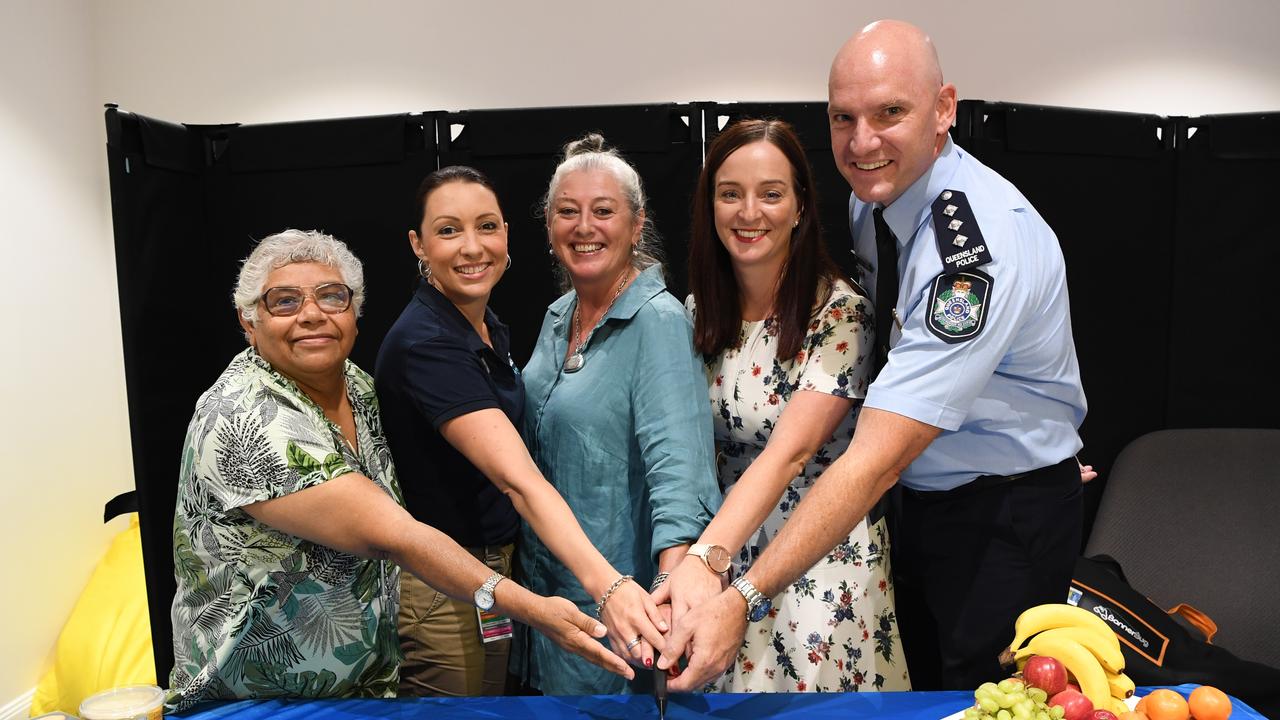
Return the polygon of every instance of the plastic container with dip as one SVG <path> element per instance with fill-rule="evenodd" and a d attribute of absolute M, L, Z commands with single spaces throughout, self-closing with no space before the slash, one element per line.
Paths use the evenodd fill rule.
<path fill-rule="evenodd" d="M 164 693 L 159 687 L 152 685 L 131 685 L 111 689 L 93 695 L 85 699 L 79 707 L 79 715 L 82 720 L 160 720 L 162 716 L 164 697 Z"/>

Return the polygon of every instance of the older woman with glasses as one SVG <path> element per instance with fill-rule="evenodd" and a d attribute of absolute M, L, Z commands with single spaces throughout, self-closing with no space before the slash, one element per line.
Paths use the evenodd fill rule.
<path fill-rule="evenodd" d="M 632 676 L 631 669 L 595 642 L 606 630 L 563 599 L 539 597 L 486 567 L 442 533 L 412 519 L 401 506 L 400 492 L 382 430 L 371 378 L 348 360 L 364 295 L 362 266 L 344 244 L 325 234 L 288 230 L 264 239 L 244 262 L 234 296 L 248 344 L 198 402 L 185 440 L 174 520 L 176 593 L 172 608 L 175 659 L 167 705 L 174 712 L 208 700 L 279 696 L 328 697 L 386 697 L 395 695 L 400 658 L 396 626 L 400 564 L 453 598 L 468 598 L 482 610 L 498 609 L 548 634 L 558 645 L 616 673 Z"/>

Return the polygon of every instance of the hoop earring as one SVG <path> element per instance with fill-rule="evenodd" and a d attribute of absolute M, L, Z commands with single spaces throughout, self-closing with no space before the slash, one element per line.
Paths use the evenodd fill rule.
<path fill-rule="evenodd" d="M 512 258 L 508 252 L 506 259 L 505 267 L 508 271 L 512 266 Z"/>
<path fill-rule="evenodd" d="M 430 266 L 425 264 L 421 259 L 418 259 L 417 266 L 420 276 L 425 280 L 429 281 L 431 277 L 431 271 Z"/>

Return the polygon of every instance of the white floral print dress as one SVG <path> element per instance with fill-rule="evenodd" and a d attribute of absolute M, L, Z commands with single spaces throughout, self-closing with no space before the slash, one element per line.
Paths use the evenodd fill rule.
<path fill-rule="evenodd" d="M 773 600 L 773 611 L 760 622 L 750 623 L 737 661 L 712 688 L 726 692 L 821 692 L 911 689 L 894 610 L 886 519 L 874 513 L 856 526 L 847 539 Z M 860 400 L 865 396 L 872 357 L 871 305 L 844 281 L 837 281 L 828 300 L 811 322 L 798 355 L 787 363 L 776 360 L 777 328 L 772 319 L 743 323 L 739 344 L 706 362 L 717 450 L 719 478 L 726 495 L 766 445 L 777 421 L 794 391 L 817 391 L 855 400 L 855 408 L 789 486 L 765 522 L 734 559 L 731 576 L 744 573 L 777 534 L 818 476 L 845 450 L 852 436 Z M 686 305 L 695 312 L 691 297 Z"/>

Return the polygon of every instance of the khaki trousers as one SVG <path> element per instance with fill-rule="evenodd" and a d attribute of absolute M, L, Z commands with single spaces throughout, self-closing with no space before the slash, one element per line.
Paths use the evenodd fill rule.
<path fill-rule="evenodd" d="M 404 657 L 400 672 L 399 696 L 463 696 L 500 695 L 504 693 L 510 647 L 510 639 L 486 643 L 481 640 L 477 610 L 471 603 L 454 600 L 406 571 L 401 574 L 401 603 L 398 620 L 401 647 Z M 510 577 L 513 545 L 466 549 L 493 570 Z"/>

